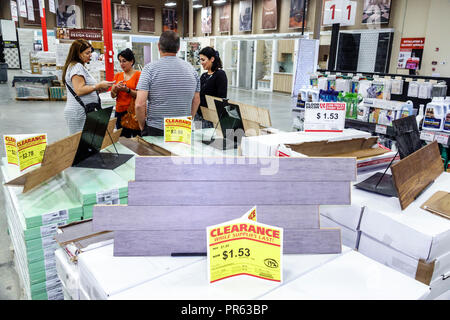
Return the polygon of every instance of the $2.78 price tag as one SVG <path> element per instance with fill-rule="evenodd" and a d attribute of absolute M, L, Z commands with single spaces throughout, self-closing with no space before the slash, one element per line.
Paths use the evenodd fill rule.
<path fill-rule="evenodd" d="M 346 104 L 343 102 L 307 102 L 305 105 L 305 113 L 304 128 L 305 132 L 342 132 L 345 126 L 345 122 Z"/>

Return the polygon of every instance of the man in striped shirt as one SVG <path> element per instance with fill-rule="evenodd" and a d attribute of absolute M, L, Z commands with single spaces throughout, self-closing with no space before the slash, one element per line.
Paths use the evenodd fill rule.
<path fill-rule="evenodd" d="M 178 34 L 172 31 L 166 31 L 161 34 L 158 45 L 160 53 L 160 60 L 147 64 L 143 69 L 137 87 L 137 95 L 135 103 L 136 116 L 142 131 L 142 136 L 162 136 L 164 133 L 164 126 L 163 122 L 165 117 L 179 117 L 190 116 L 194 117 L 199 106 L 200 100 L 200 82 L 199 77 L 193 66 L 176 56 L 180 46 L 180 40 Z"/>

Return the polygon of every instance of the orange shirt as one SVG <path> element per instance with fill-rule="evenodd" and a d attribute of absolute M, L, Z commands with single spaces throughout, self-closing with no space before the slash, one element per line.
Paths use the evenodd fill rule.
<path fill-rule="evenodd" d="M 123 112 L 127 110 L 131 102 L 132 98 L 132 96 L 126 92 L 122 91 L 119 91 L 117 96 L 116 99 L 116 111 L 119 112 Z M 122 72 L 115 74 L 114 78 L 115 84 L 116 84 L 122 80 L 126 86 L 131 89 L 135 91 L 140 77 L 141 71 L 136 71 L 130 79 L 126 81 L 123 81 L 124 80 L 124 72 Z"/>

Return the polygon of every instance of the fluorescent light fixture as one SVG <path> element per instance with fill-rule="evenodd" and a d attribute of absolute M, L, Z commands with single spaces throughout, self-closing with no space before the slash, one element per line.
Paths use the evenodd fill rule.
<path fill-rule="evenodd" d="M 216 4 L 223 4 L 227 2 L 227 0 L 214 0 L 213 3 Z"/>
<path fill-rule="evenodd" d="M 195 9 L 201 8 L 203 7 L 202 3 L 198 0 L 197 1 L 193 1 L 193 3 L 192 7 Z"/>
<path fill-rule="evenodd" d="M 168 7 L 173 7 L 177 5 L 176 1 L 172 0 L 168 0 L 165 2 L 165 6 Z"/>

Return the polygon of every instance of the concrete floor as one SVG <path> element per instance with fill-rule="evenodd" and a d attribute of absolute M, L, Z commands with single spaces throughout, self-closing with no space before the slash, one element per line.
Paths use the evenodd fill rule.
<path fill-rule="evenodd" d="M 0 150 L 0 157 L 6 157 L 3 142 L 3 134 L 10 134 L 47 133 L 48 143 L 54 142 L 68 135 L 63 113 L 65 103 L 51 101 L 15 101 L 16 92 L 11 83 L 14 75 L 21 75 L 23 71 L 8 71 L 8 83 L 0 85 L 0 136 L 2 140 Z M 292 127 L 291 108 L 294 100 L 288 94 L 229 88 L 228 95 L 230 99 L 236 101 L 269 109 L 273 128 L 290 131 Z M 5 199 L 2 187 L 0 193 L 0 300 L 13 300 L 24 299 L 22 287 L 17 273 L 14 266 L 13 257 L 14 253 L 8 233 L 5 212 Z"/>

